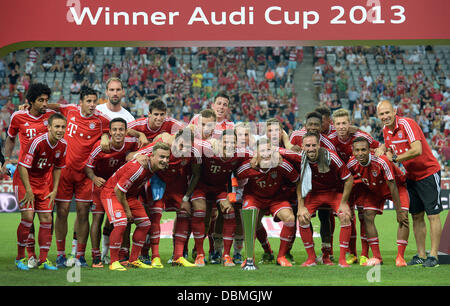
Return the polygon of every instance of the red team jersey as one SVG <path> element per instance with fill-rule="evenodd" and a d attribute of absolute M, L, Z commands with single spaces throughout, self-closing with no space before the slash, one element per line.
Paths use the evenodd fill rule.
<path fill-rule="evenodd" d="M 29 141 L 36 136 L 48 131 L 48 118 L 56 112 L 52 110 L 47 110 L 47 112 L 38 117 L 35 117 L 30 114 L 28 110 L 15 111 L 11 117 L 10 124 L 8 128 L 7 133 L 9 137 L 14 138 L 19 134 L 20 150 L 19 155 L 19 159 L 24 156 L 24 151 Z"/>
<path fill-rule="evenodd" d="M 296 145 L 300 147 L 302 146 L 302 143 L 303 137 L 307 132 L 305 128 L 300 129 L 302 130 L 295 131 L 291 134 L 290 139 L 290 141 L 292 145 Z M 336 151 L 335 147 L 328 137 L 322 134 L 320 134 L 320 146 L 332 151 Z"/>
<path fill-rule="evenodd" d="M 153 174 L 153 172 L 149 169 L 143 167 L 135 160 L 133 160 L 128 162 L 118 169 L 109 180 L 105 183 L 102 194 L 110 193 L 114 194 L 114 188 L 117 186 L 121 191 L 125 192 L 127 198 L 137 198 L 143 189 L 144 186 Z"/>
<path fill-rule="evenodd" d="M 148 118 L 141 118 L 136 120 L 129 123 L 128 128 L 144 133 L 149 141 L 151 141 L 158 135 L 165 132 L 170 134 L 174 134 L 184 127 L 184 124 L 172 118 L 166 118 L 160 128 L 156 130 L 152 130 L 149 126 L 148 122 Z"/>
<path fill-rule="evenodd" d="M 202 144 L 202 167 L 200 180 L 203 184 L 211 186 L 226 186 L 228 183 L 232 173 L 235 170 L 245 161 L 252 157 L 252 153 L 245 149 L 240 149 L 236 150 L 233 157 L 225 160 L 220 157 L 215 156 L 209 143 L 205 141 Z"/>
<path fill-rule="evenodd" d="M 338 137 L 337 132 L 333 132 L 329 137 L 330 140 L 333 144 L 335 148 L 335 152 L 338 153 L 339 157 L 346 163 L 349 161 L 353 154 L 353 140 L 359 137 L 363 137 L 367 139 L 369 143 L 369 147 L 372 149 L 377 149 L 380 145 L 380 143 L 368 134 L 362 131 L 358 131 L 355 133 L 350 135 L 350 137 L 345 141 L 340 140 Z"/>
<path fill-rule="evenodd" d="M 110 119 L 105 115 L 97 110 L 90 116 L 86 117 L 81 114 L 81 109 L 79 105 L 68 104 L 70 105 L 60 105 L 60 111 L 67 119 L 67 125 L 66 132 L 64 137 L 68 143 L 68 147 L 66 161 L 67 167 L 82 172 L 85 166 L 94 145 L 101 137 L 103 133 L 107 133 L 109 130 L 109 123 Z"/>
<path fill-rule="evenodd" d="M 175 157 L 172 153 L 172 149 L 171 151 L 169 161 L 169 165 L 168 169 L 164 170 L 158 172 L 158 175 L 166 184 L 182 180 L 187 180 L 188 176 L 190 175 L 191 163 L 202 164 L 201 155 L 197 149 L 193 145 L 191 149 L 191 154 L 188 156 Z M 161 138 L 138 151 L 143 154 L 149 155 L 152 153 L 153 147 L 157 142 L 161 142 L 162 140 Z M 173 186 L 176 187 L 181 187 L 179 186 Z"/>
<path fill-rule="evenodd" d="M 362 179 L 361 180 L 371 192 L 380 196 L 387 197 L 391 195 L 389 188 L 385 182 L 394 180 L 398 186 L 405 184 L 406 178 L 403 172 L 396 166 L 388 160 L 385 155 L 377 157 L 370 153 L 368 165 L 364 166 L 357 161 L 355 157 L 352 157 L 349 161 L 347 165 L 352 174 Z"/>
<path fill-rule="evenodd" d="M 101 150 L 100 141 L 95 144 L 87 162 L 86 166 L 92 168 L 96 176 L 101 177 L 106 180 L 110 178 L 122 165 L 126 163 L 126 157 L 128 153 L 133 152 L 138 150 L 139 143 L 136 138 L 132 137 L 126 137 L 123 146 L 119 149 L 111 148 L 110 152 L 104 152 Z"/>
<path fill-rule="evenodd" d="M 309 162 L 311 168 L 312 174 L 312 193 L 326 193 L 331 191 L 335 191 L 339 190 L 340 186 L 342 185 L 342 181 L 346 180 L 351 174 L 345 164 L 338 156 L 335 152 L 330 152 L 330 170 L 326 173 L 319 173 L 318 168 L 318 164 Z"/>
<path fill-rule="evenodd" d="M 237 171 L 237 176 L 239 180 L 246 179 L 248 178 L 248 182 L 245 186 L 244 191 L 244 196 L 247 194 L 251 194 L 264 199 L 280 198 L 280 190 L 287 182 L 292 183 L 296 183 L 299 178 L 299 174 L 292 165 L 284 159 L 281 164 L 274 168 L 266 170 L 258 169 L 254 169 L 250 166 L 250 162 L 248 161 L 242 164 Z"/>
<path fill-rule="evenodd" d="M 65 160 L 67 145 L 66 141 L 62 139 L 53 146 L 50 143 L 48 137 L 48 132 L 32 139 L 24 149 L 24 155 L 19 160 L 19 165 L 20 165 L 28 169 L 29 179 L 31 186 L 42 186 L 43 184 L 52 182 L 51 177 L 53 167 L 60 168 L 65 168 Z"/>
<path fill-rule="evenodd" d="M 420 141 L 422 146 L 422 154 L 415 158 L 402 162 L 403 165 L 406 170 L 406 174 L 407 178 L 416 181 L 421 180 L 440 171 L 440 165 L 433 155 L 425 137 L 419 125 L 413 120 L 408 118 L 404 118 L 396 116 L 395 121 L 395 128 L 391 131 L 386 125 L 383 129 L 383 134 L 386 148 L 390 148 L 398 155 L 407 151 L 411 148 L 410 144 L 416 141 Z"/>

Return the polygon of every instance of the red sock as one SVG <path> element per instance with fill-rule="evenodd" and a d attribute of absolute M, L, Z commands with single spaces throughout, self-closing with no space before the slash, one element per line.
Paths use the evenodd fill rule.
<path fill-rule="evenodd" d="M 114 224 L 114 227 L 110 235 L 110 251 L 111 263 L 116 262 L 114 261 L 119 261 L 119 253 L 122 242 L 123 236 L 124 233 L 127 225 L 127 222 L 119 222 Z"/>
<path fill-rule="evenodd" d="M 196 251 L 197 251 L 197 255 L 205 254 L 204 250 L 203 245 L 205 234 L 205 226 L 204 221 L 206 213 L 202 210 L 196 210 L 193 212 L 192 221 L 192 230 L 194 238 Z"/>
<path fill-rule="evenodd" d="M 360 222 L 361 244 L 362 248 L 361 252 L 361 256 L 369 257 L 369 246 L 367 241 L 367 237 L 365 231 L 365 226 L 364 221 L 362 221 Z"/>
<path fill-rule="evenodd" d="M 354 216 L 351 220 L 351 233 L 349 241 L 349 252 L 354 255 L 357 256 L 356 245 L 357 238 L 356 223 L 356 219 Z"/>
<path fill-rule="evenodd" d="M 185 247 L 186 242 L 188 239 L 189 221 L 189 217 L 186 213 L 182 212 L 177 212 L 177 217 L 175 226 L 174 241 L 174 253 L 173 260 L 177 260 L 178 258 L 183 256 L 183 252 Z"/>
<path fill-rule="evenodd" d="M 129 248 L 125 247 L 121 247 L 119 250 L 119 260 L 125 260 L 129 258 Z"/>
<path fill-rule="evenodd" d="M 65 257 L 66 256 L 65 253 L 65 247 L 66 243 L 65 239 L 61 240 L 56 240 L 57 250 L 57 255 L 59 256 L 61 255 Z"/>
<path fill-rule="evenodd" d="M 403 259 L 404 257 L 404 253 L 406 248 L 408 244 L 408 241 L 404 240 L 397 240 L 398 252 L 398 254 L 397 255 L 402 257 Z"/>
<path fill-rule="evenodd" d="M 141 250 L 146 238 L 146 236 L 150 228 L 150 220 L 146 220 L 136 225 L 136 228 L 133 234 L 132 241 L 133 239 L 133 244 L 131 249 L 131 253 L 129 259 L 130 262 L 133 262 L 137 260 Z"/>
<path fill-rule="evenodd" d="M 269 242 L 267 232 L 264 226 L 262 224 L 262 226 L 256 229 L 256 236 L 257 240 L 261 243 L 261 245 L 263 248 L 265 253 L 273 253 Z"/>
<path fill-rule="evenodd" d="M 379 241 L 378 237 L 372 237 L 374 238 L 370 238 L 367 240 L 370 247 L 372 251 L 373 257 L 377 258 L 381 260 L 382 259 L 379 247 Z"/>
<path fill-rule="evenodd" d="M 304 246 L 308 255 L 308 259 L 315 259 L 316 257 L 315 251 L 314 248 L 313 234 L 311 230 L 310 225 L 303 225 L 305 226 L 300 225 L 299 227 L 301 239 L 302 239 Z"/>
<path fill-rule="evenodd" d="M 156 257 L 160 257 L 159 251 L 160 235 L 160 222 L 162 215 L 162 208 L 152 208 L 152 210 L 150 216 L 151 220 L 150 231 L 150 243 L 152 251 L 152 259 Z"/>
<path fill-rule="evenodd" d="M 76 258 L 80 258 L 82 256 L 84 257 L 85 255 L 86 245 L 87 244 L 78 242 L 77 245 Z"/>
<path fill-rule="evenodd" d="M 51 244 L 52 240 L 52 222 L 47 223 L 41 222 L 40 225 L 38 237 L 38 241 L 40 250 L 39 257 L 39 262 L 42 263 L 46 261 Z"/>
<path fill-rule="evenodd" d="M 92 248 L 91 251 L 93 260 L 95 258 L 101 257 L 101 253 L 99 248 Z"/>
<path fill-rule="evenodd" d="M 32 223 L 31 221 L 27 221 L 22 219 L 17 229 L 17 237 L 18 253 L 16 258 L 17 260 L 21 259 L 25 257 L 25 249 L 27 245 L 27 241 L 28 239 L 29 233 Z"/>
<path fill-rule="evenodd" d="M 230 213 L 224 213 L 223 216 L 223 228 L 222 232 L 223 238 L 223 255 L 230 255 L 231 247 L 233 243 L 233 238 L 236 227 L 235 214 L 234 210 Z"/>
<path fill-rule="evenodd" d="M 292 244 L 292 238 L 295 234 L 295 221 L 293 222 L 285 222 L 280 233 L 280 246 L 278 254 L 278 257 L 284 257 L 287 252 Z"/>
<path fill-rule="evenodd" d="M 345 261 L 346 252 L 348 251 L 349 246 L 349 242 L 351 234 L 351 224 L 347 224 L 349 225 L 341 225 L 339 240 L 340 242 L 340 260 L 344 260 Z"/>

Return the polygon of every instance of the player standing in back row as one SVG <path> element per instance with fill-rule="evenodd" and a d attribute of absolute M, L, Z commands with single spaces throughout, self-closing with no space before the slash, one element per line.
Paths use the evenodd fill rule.
<path fill-rule="evenodd" d="M 443 208 L 440 199 L 440 182 L 441 176 L 439 163 L 433 155 L 425 137 L 420 127 L 414 120 L 407 118 L 399 117 L 393 107 L 390 101 L 384 100 L 377 105 L 377 113 L 378 117 L 384 125 L 383 132 L 385 144 L 377 151 L 377 155 L 386 154 L 389 160 L 403 165 L 406 171 L 407 183 L 407 187 L 410 199 L 410 212 L 413 218 L 413 228 L 418 252 L 407 265 L 414 265 L 421 264 L 426 267 L 433 267 L 438 266 L 438 261 L 437 256 L 442 230 L 441 221 L 439 215 Z M 425 251 L 426 229 L 426 224 L 424 218 L 426 212 L 430 225 L 431 249 L 428 258 Z"/>

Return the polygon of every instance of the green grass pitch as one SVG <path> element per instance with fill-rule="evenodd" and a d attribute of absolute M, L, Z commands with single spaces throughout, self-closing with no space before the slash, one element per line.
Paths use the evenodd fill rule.
<path fill-rule="evenodd" d="M 379 282 L 369 282 L 367 276 L 370 268 L 357 265 L 344 269 L 336 265 L 331 267 L 320 265 L 314 267 L 304 268 L 299 265 L 307 258 L 301 239 L 297 237 L 292 252 L 297 264 L 289 268 L 283 268 L 274 264 L 266 265 L 258 265 L 259 269 L 255 271 L 243 271 L 238 267 L 224 267 L 220 265 L 208 265 L 203 268 L 191 268 L 173 267 L 166 264 L 164 269 L 141 270 L 133 269 L 123 272 L 112 272 L 106 267 L 102 269 L 85 268 L 80 271 L 80 282 L 69 282 L 67 276 L 71 272 L 69 268 L 56 271 L 48 271 L 35 269 L 28 271 L 20 271 L 15 267 L 14 262 L 17 250 L 16 243 L 16 231 L 21 215 L 17 213 L 0 213 L 0 239 L 1 243 L 0 254 L 0 285 L 5 286 L 147 286 L 298 286 L 306 285 L 311 286 L 416 286 L 450 286 L 450 265 L 441 265 L 435 268 L 411 267 L 399 268 L 395 266 L 394 262 L 397 250 L 396 241 L 396 220 L 394 211 L 385 211 L 383 215 L 377 217 L 376 222 L 380 238 L 380 247 L 384 262 L 379 271 Z M 160 251 L 163 264 L 172 256 L 172 239 L 161 239 Z M 407 261 L 416 253 L 414 236 L 411 229 L 408 246 L 406 252 Z M 337 258 L 339 251 L 339 223 L 337 219 L 334 241 L 334 253 Z M 69 232 L 67 242 L 67 251 L 70 252 L 70 244 L 75 213 L 70 213 Z M 279 244 L 279 238 L 269 238 L 276 256 Z M 56 257 L 55 237 L 49 255 L 49 259 L 54 262 Z M 262 248 L 256 241 L 256 258 L 261 258 Z M 91 264 L 90 242 L 89 240 L 86 255 L 87 262 Z M 313 218 L 314 232 L 319 232 L 319 225 L 318 218 Z M 320 253 L 320 238 L 315 238 L 316 252 Z M 173 213 L 164 213 L 163 219 L 175 218 Z M 447 217 L 448 209 L 441 214 L 442 225 Z M 189 249 L 192 249 L 194 239 L 190 239 Z M 430 249 L 430 242 L 428 237 L 426 248 Z M 360 250 L 360 241 L 358 235 L 358 253 Z M 205 250 L 208 250 L 207 241 L 205 241 Z"/>

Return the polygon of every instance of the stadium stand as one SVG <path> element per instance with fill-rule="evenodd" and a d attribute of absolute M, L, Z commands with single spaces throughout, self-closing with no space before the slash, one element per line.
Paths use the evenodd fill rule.
<path fill-rule="evenodd" d="M 300 93 L 300 87 L 295 81 L 295 75 L 302 72 L 301 63 L 308 52 L 312 54 L 314 67 L 320 70 L 323 80 L 317 106 L 325 104 L 333 110 L 344 106 L 352 112 L 354 124 L 371 133 L 377 140 L 382 140 L 380 123 L 376 117 L 376 103 L 381 99 L 388 99 L 396 103 L 400 115 L 413 117 L 420 123 L 443 167 L 443 177 L 449 177 L 450 115 L 449 101 L 450 89 L 450 48 L 446 46 L 326 46 L 322 47 L 238 47 L 216 48 L 187 47 L 179 48 L 133 47 L 100 47 L 32 48 L 12 53 L 0 60 L 0 123 L 2 127 L 2 142 L 11 115 L 24 100 L 24 94 L 31 82 L 43 82 L 49 85 L 53 92 L 51 102 L 66 103 L 78 103 L 80 89 L 88 85 L 100 92 L 100 103 L 105 102 L 104 83 L 109 77 L 116 76 L 125 82 L 127 95 L 122 104 L 137 118 L 147 114 L 149 101 L 159 95 L 167 105 L 171 116 L 187 122 L 197 113 L 208 106 L 217 91 L 226 90 L 232 98 L 231 121 L 262 121 L 274 117 L 282 121 L 287 132 L 302 128 L 302 118 L 298 115 L 303 103 L 308 103 Z"/>

